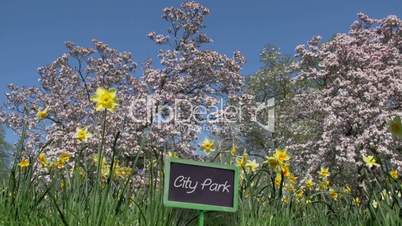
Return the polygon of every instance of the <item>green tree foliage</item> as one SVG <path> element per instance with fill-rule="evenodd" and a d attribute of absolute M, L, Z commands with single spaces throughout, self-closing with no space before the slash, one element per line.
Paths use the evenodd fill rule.
<path fill-rule="evenodd" d="M 279 49 L 271 45 L 267 45 L 260 53 L 260 58 L 263 65 L 261 69 L 247 79 L 247 92 L 255 96 L 257 102 L 264 104 L 269 104 L 270 100 L 274 99 L 275 119 L 275 131 L 272 133 L 263 129 L 257 125 L 249 125 L 253 127 L 246 135 L 246 142 L 255 150 L 268 150 L 283 143 L 278 138 L 286 136 L 286 122 L 283 117 L 286 113 L 292 96 L 294 92 L 294 85 L 292 81 L 292 75 L 295 73 L 291 66 L 293 62 L 293 58 L 282 54 Z M 258 117 L 265 117 L 267 116 L 266 112 L 262 112 L 262 115 L 258 115 Z"/>

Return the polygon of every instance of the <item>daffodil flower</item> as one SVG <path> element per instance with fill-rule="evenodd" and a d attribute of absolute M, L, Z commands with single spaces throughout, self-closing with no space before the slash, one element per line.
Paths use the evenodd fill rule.
<path fill-rule="evenodd" d="M 330 176 L 329 168 L 327 167 L 321 167 L 320 171 L 319 172 L 319 176 L 322 178 L 326 178 Z"/>
<path fill-rule="evenodd" d="M 234 144 L 233 144 L 230 150 L 230 152 L 232 156 L 236 156 L 237 152 L 237 146 Z"/>
<path fill-rule="evenodd" d="M 258 170 L 259 165 L 256 161 L 255 159 L 253 160 L 248 160 L 246 164 L 245 165 L 246 168 L 252 172 L 256 172 L 257 168 Z"/>
<path fill-rule="evenodd" d="M 209 139 L 205 139 L 202 143 L 201 146 L 202 150 L 207 154 L 208 154 L 214 150 L 214 145 L 213 141 Z"/>
<path fill-rule="evenodd" d="M 399 175 L 397 170 L 396 169 L 392 169 L 389 173 L 389 174 L 391 177 L 391 178 L 395 179 L 395 180 L 399 178 Z"/>
<path fill-rule="evenodd" d="M 290 160 L 290 158 L 288 154 L 286 149 L 282 149 L 278 148 L 272 156 L 267 156 L 265 161 L 264 162 L 274 169 L 276 171 L 279 173 L 280 172 L 285 172 L 285 174 L 288 170 L 286 161 Z"/>
<path fill-rule="evenodd" d="M 89 138 L 93 137 L 92 136 L 92 135 L 88 130 L 87 128 L 78 128 L 76 129 L 75 138 L 80 142 L 87 142 Z"/>
<path fill-rule="evenodd" d="M 329 190 L 329 194 L 332 199 L 336 201 L 338 197 L 338 193 L 332 188 Z"/>
<path fill-rule="evenodd" d="M 239 167 L 244 169 L 246 166 L 248 159 L 248 155 L 246 151 L 245 150 L 242 156 L 238 156 L 236 159 L 236 165 Z"/>
<path fill-rule="evenodd" d="M 367 156 L 363 155 L 363 160 L 365 164 L 368 168 L 372 168 L 373 166 L 378 167 L 379 165 L 376 161 L 375 157 L 371 155 Z"/>
<path fill-rule="evenodd" d="M 167 151 L 167 156 L 171 158 L 177 158 L 178 157 L 176 152 L 169 151 L 168 153 Z"/>
<path fill-rule="evenodd" d="M 45 119 L 48 115 L 48 113 L 49 107 L 44 108 L 46 109 L 40 110 L 36 113 L 37 118 L 40 120 L 41 120 Z"/>
<path fill-rule="evenodd" d="M 361 205 L 361 201 L 359 197 L 356 197 L 352 199 L 352 204 L 357 207 L 359 207 Z"/>
<path fill-rule="evenodd" d="M 314 184 L 313 179 L 310 178 L 306 180 L 305 183 L 306 188 L 310 190 L 314 187 Z"/>
<path fill-rule="evenodd" d="M 96 103 L 96 111 L 100 111 L 107 110 L 111 112 L 115 112 L 117 106 L 118 106 L 116 94 L 116 90 L 114 89 L 107 89 L 103 88 L 99 87 L 101 88 L 97 88 L 96 92 L 94 96 L 92 96 L 91 100 Z"/>
<path fill-rule="evenodd" d="M 47 167 L 48 163 L 45 153 L 40 153 L 37 159 L 39 163 L 41 166 L 42 167 Z"/>
<path fill-rule="evenodd" d="M 29 160 L 27 159 L 22 159 L 18 164 L 19 167 L 23 169 L 28 167 L 30 164 Z"/>

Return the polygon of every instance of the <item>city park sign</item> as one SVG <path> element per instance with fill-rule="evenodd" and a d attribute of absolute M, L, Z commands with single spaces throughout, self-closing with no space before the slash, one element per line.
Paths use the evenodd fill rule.
<path fill-rule="evenodd" d="M 168 207 L 185 208 L 200 210 L 199 221 L 199 225 L 204 225 L 204 215 L 205 211 L 217 211 L 236 212 L 238 203 L 239 175 L 239 169 L 234 166 L 230 166 L 214 163 L 208 163 L 165 157 L 164 197 L 164 205 Z"/>

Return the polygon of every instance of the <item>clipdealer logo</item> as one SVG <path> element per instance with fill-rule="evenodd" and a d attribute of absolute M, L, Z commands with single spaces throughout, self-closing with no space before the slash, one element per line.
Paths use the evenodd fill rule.
<path fill-rule="evenodd" d="M 185 99 L 175 99 L 168 104 L 161 103 L 151 95 L 149 95 L 144 98 L 136 98 L 131 101 L 129 115 L 133 122 L 141 124 L 151 124 L 159 126 L 162 126 L 166 124 L 173 124 L 177 126 L 190 125 L 195 124 L 200 125 L 207 124 L 209 125 L 230 123 L 240 123 L 249 122 L 254 123 L 259 127 L 265 131 L 274 132 L 275 118 L 275 100 L 273 97 L 264 103 L 257 103 L 253 106 L 244 106 L 240 103 L 237 105 L 228 105 L 223 98 L 216 104 L 208 106 L 202 105 L 197 105 Z"/>

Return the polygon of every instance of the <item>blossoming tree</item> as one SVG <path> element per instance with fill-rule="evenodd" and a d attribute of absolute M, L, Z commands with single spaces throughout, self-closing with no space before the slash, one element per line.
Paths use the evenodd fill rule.
<path fill-rule="evenodd" d="M 401 143 L 392 139 L 392 135 L 388 130 L 388 125 L 393 116 L 402 114 L 402 20 L 394 15 L 383 19 L 372 19 L 360 12 L 357 21 L 353 23 L 349 32 L 345 34 L 338 34 L 332 39 L 322 44 L 319 37 L 315 37 L 306 45 L 300 45 L 296 49 L 299 60 L 297 67 L 300 71 L 300 75 L 296 82 L 305 82 L 309 85 L 299 90 L 294 100 L 295 104 L 290 123 L 296 136 L 302 134 L 310 128 L 319 128 L 316 136 L 306 142 L 300 142 L 296 139 L 289 139 L 290 148 L 294 150 L 295 157 L 300 164 L 311 171 L 318 169 L 322 165 L 332 166 L 337 173 L 354 173 L 362 163 L 362 155 L 373 155 L 382 160 L 383 166 L 390 165 L 402 167 Z"/>
<path fill-rule="evenodd" d="M 136 66 L 131 53 L 118 51 L 101 42 L 93 40 L 93 48 L 82 48 L 70 42 L 65 43 L 69 51 L 47 66 L 39 68 L 40 86 L 29 88 L 10 85 L 7 95 L 8 106 L 0 112 L 0 119 L 20 135 L 24 136 L 24 154 L 30 156 L 42 149 L 50 159 L 67 152 L 73 157 L 82 153 L 87 159 L 91 153 L 95 153 L 99 146 L 104 145 L 106 155 L 110 155 L 112 145 L 116 143 L 119 157 L 128 161 L 145 150 L 159 154 L 163 151 L 174 150 L 184 155 L 194 155 L 193 143 L 204 122 L 192 119 L 194 112 L 199 112 L 191 108 L 204 104 L 211 107 L 220 98 L 234 93 L 240 89 L 242 81 L 239 71 L 244 59 L 237 51 L 232 59 L 215 51 L 202 48 L 212 40 L 201 31 L 204 27 L 204 17 L 210 13 L 207 8 L 195 2 L 186 2 L 177 8 L 167 8 L 163 10 L 163 18 L 171 25 L 166 36 L 151 32 L 147 36 L 159 45 L 167 44 L 168 48 L 162 48 L 159 53 L 161 68 L 153 67 L 151 61 L 144 62 L 144 75 L 137 77 L 133 76 Z M 167 111 L 165 107 L 177 105 L 174 111 Z M 172 113 L 180 117 L 171 117 Z"/>

